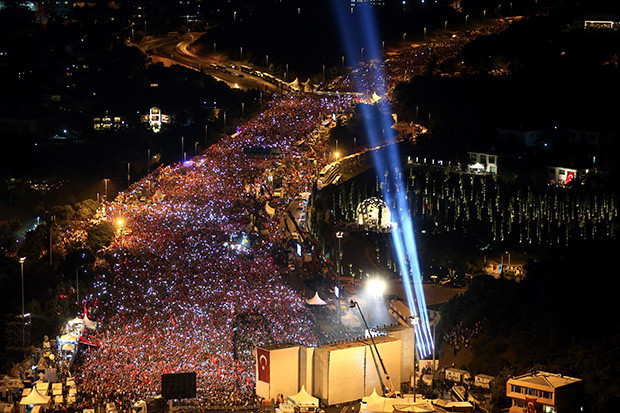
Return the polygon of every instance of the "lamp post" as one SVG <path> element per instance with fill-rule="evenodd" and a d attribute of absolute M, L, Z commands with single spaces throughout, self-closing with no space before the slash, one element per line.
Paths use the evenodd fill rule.
<path fill-rule="evenodd" d="M 108 183 L 109 179 L 105 178 L 104 181 L 104 195 L 105 195 L 104 199 L 107 201 L 108 197 Z"/>
<path fill-rule="evenodd" d="M 25 257 L 23 257 L 19 258 L 19 260 L 20 265 L 21 269 L 21 287 L 22 309 L 21 313 L 22 319 L 22 347 L 25 347 L 25 318 L 24 313 L 25 315 L 24 293 L 24 263 L 26 259 Z"/>
<path fill-rule="evenodd" d="M 416 338 L 417 340 L 416 333 L 416 328 L 415 328 L 420 318 L 419 316 L 413 316 L 409 317 L 411 320 L 411 324 L 413 328 L 414 332 L 414 338 L 413 361 L 413 401 L 415 404 L 416 400 Z"/>
<path fill-rule="evenodd" d="M 84 266 L 78 266 L 76 269 L 76 295 L 78 308 L 78 310 L 80 306 L 79 291 L 79 269 L 84 268 Z"/>
<path fill-rule="evenodd" d="M 25 313 L 24 298 L 24 263 L 26 259 L 26 257 L 22 257 L 18 259 L 20 264 L 21 270 L 21 286 L 22 306 L 22 312 L 21 310 L 22 317 Z"/>
<path fill-rule="evenodd" d="M 341 276 L 341 270 L 342 266 L 341 261 L 341 241 L 343 237 L 343 232 L 341 231 L 336 232 L 336 237 L 338 240 L 338 257 L 337 264 L 336 283 L 336 287 L 337 309 L 337 313 L 338 323 L 341 324 L 341 310 L 340 306 L 341 284 L 340 280 Z"/>
<path fill-rule="evenodd" d="M 434 306 L 433 329 L 433 384 L 434 382 L 435 374 L 436 370 L 435 366 L 436 352 L 435 354 L 436 340 L 436 334 L 437 312 L 437 297 L 436 293 L 437 281 L 437 276 L 433 274 L 430 278 L 434 280 Z"/>
<path fill-rule="evenodd" d="M 181 140 L 181 151 L 182 159 L 183 163 L 185 161 L 184 152 L 184 138 L 182 135 Z"/>

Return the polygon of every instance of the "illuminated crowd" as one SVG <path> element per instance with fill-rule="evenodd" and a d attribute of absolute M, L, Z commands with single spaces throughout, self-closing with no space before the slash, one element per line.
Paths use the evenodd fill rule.
<path fill-rule="evenodd" d="M 196 371 L 199 398 L 210 404 L 245 404 L 253 402 L 255 381 L 254 362 L 249 352 L 255 345 L 289 342 L 317 345 L 319 341 L 315 325 L 302 297 L 280 279 L 278 267 L 272 262 L 273 241 L 279 237 L 277 222 L 282 209 L 271 218 L 260 206 L 267 200 L 256 195 L 255 188 L 265 183 L 267 171 L 282 163 L 290 173 L 284 180 L 291 194 L 308 187 L 311 177 L 296 172 L 294 156 L 301 151 L 292 147 L 294 142 L 309 135 L 322 120 L 350 106 L 349 98 L 320 98 L 311 96 L 277 100 L 259 117 L 239 128 L 238 133 L 225 139 L 199 156 L 183 164 L 161 168 L 133 186 L 108 205 L 101 219 L 111 220 L 119 226 L 116 240 L 109 253 L 113 264 L 109 273 L 100 275 L 95 283 L 95 291 L 87 300 L 88 307 L 96 307 L 103 328 L 96 334 L 103 347 L 85 352 L 78 370 L 80 391 L 101 400 L 136 399 L 159 393 L 161 373 Z M 245 156 L 242 149 L 253 146 L 278 147 L 284 154 L 274 157 Z M 278 201 L 270 200 L 278 212 Z"/>
<path fill-rule="evenodd" d="M 77 369 L 80 392 L 100 402 L 136 400 L 160 393 L 161 373 L 197 372 L 197 397 L 203 402 L 214 405 L 239 405 L 255 403 L 255 369 L 252 351 L 256 345 L 287 342 L 316 345 L 321 341 L 315 322 L 302 297 L 282 280 L 273 259 L 275 247 L 284 235 L 278 224 L 287 202 L 298 194 L 310 190 L 318 172 L 327 162 L 328 143 L 314 134 L 320 125 L 333 119 L 336 114 L 351 109 L 353 98 L 347 95 L 334 97 L 306 96 L 275 98 L 262 114 L 238 128 L 237 133 L 225 138 L 202 154 L 184 163 L 160 168 L 119 195 L 97 218 L 118 223 L 117 238 L 108 252 L 110 267 L 101 269 L 94 285 L 94 292 L 85 298 L 85 304 L 95 312 L 102 327 L 96 334 L 102 348 L 85 350 Z M 423 53 L 413 49 L 388 62 L 390 84 L 413 74 L 402 70 L 408 58 L 426 66 Z M 276 198 L 259 188 L 266 188 L 275 172 L 283 175 L 283 198 Z M 245 155 L 244 149 L 254 147 L 277 149 L 282 154 L 271 156 Z M 349 87 L 350 77 L 345 77 L 337 87 Z M 432 44 L 435 55 L 442 55 L 444 48 Z M 277 212 L 268 214 L 265 202 Z M 314 170 L 307 168 L 311 160 Z"/>

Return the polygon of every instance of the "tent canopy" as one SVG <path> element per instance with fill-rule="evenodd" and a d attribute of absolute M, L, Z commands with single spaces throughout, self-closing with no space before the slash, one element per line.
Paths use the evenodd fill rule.
<path fill-rule="evenodd" d="M 312 405 L 318 407 L 319 405 L 319 399 L 311 395 L 306 391 L 305 386 L 302 385 L 300 392 L 292 396 L 289 396 L 288 399 L 292 404 L 296 406 L 303 405 Z"/>
<path fill-rule="evenodd" d="M 95 322 L 89 319 L 87 315 L 88 314 L 85 314 L 83 319 L 84 325 L 87 329 L 91 330 L 95 330 L 97 325 L 97 322 Z"/>
<path fill-rule="evenodd" d="M 326 305 L 327 303 L 319 297 L 319 295 L 317 291 L 314 296 L 310 299 L 306 300 L 306 303 L 310 305 Z"/>
<path fill-rule="evenodd" d="M 37 391 L 36 387 L 33 387 L 31 391 L 27 396 L 23 397 L 21 401 L 20 400 L 20 405 L 44 405 L 49 403 L 50 398 L 46 396 L 42 395 Z"/>

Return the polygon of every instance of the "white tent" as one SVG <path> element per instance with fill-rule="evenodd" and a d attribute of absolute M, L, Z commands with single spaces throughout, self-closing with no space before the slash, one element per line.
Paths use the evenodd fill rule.
<path fill-rule="evenodd" d="M 48 391 L 50 387 L 50 383 L 45 381 L 39 380 L 35 385 L 37 392 L 38 392 L 43 395 L 45 395 Z"/>
<path fill-rule="evenodd" d="M 87 329 L 91 330 L 95 330 L 97 326 L 97 322 L 95 322 L 89 319 L 86 313 L 84 316 L 84 325 Z"/>
<path fill-rule="evenodd" d="M 319 297 L 319 295 L 317 291 L 314 296 L 310 299 L 307 299 L 306 302 L 309 305 L 326 305 L 327 303 Z"/>
<path fill-rule="evenodd" d="M 469 165 L 469 169 L 472 170 L 480 172 L 485 170 L 485 166 L 480 163 L 477 163 Z"/>
<path fill-rule="evenodd" d="M 374 389 L 371 395 L 363 398 L 361 403 L 365 403 L 365 411 L 386 412 L 402 411 L 405 412 L 430 413 L 436 410 L 426 401 L 419 398 L 415 403 L 412 397 L 398 398 L 388 398 L 380 396 L 376 393 L 376 389 Z"/>
<path fill-rule="evenodd" d="M 75 318 L 69 321 L 68 322 L 69 325 L 79 324 L 83 324 L 83 319 L 79 318 L 80 317 L 75 317 Z"/>
<path fill-rule="evenodd" d="M 318 407 L 319 405 L 319 399 L 311 395 L 306 391 L 305 386 L 302 385 L 300 392 L 292 396 L 289 396 L 288 399 L 293 405 L 298 406 L 302 405 L 306 406 L 311 405 Z"/>
<path fill-rule="evenodd" d="M 367 396 L 362 399 L 362 403 L 365 403 L 365 410 L 372 411 L 383 412 L 385 407 L 385 398 L 377 394 L 376 389 L 373 388 L 373 393 L 369 396 Z"/>
<path fill-rule="evenodd" d="M 35 386 L 28 395 L 22 398 L 19 405 L 47 405 L 51 399 L 49 397 L 41 395 L 37 390 Z"/>
<path fill-rule="evenodd" d="M 59 341 L 62 342 L 73 342 L 77 341 L 77 336 L 76 336 L 72 334 L 66 334 L 60 337 L 59 336 Z"/>

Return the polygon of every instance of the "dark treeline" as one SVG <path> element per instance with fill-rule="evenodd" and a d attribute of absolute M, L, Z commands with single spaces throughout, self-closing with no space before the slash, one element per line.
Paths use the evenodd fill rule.
<path fill-rule="evenodd" d="M 614 361 L 620 335 L 619 324 L 614 320 L 620 309 L 615 291 L 609 287 L 612 265 L 610 260 L 618 250 L 618 243 L 578 243 L 562 252 L 537 263 L 528 265 L 528 276 L 520 283 L 485 276 L 475 277 L 467 291 L 442 307 L 442 321 L 438 330 L 438 338 L 459 324 L 470 329 L 479 321 L 482 327 L 479 336 L 470 343 L 474 358 L 467 367 L 473 374 L 483 373 L 497 375 L 496 394 L 502 398 L 505 393 L 505 380 L 511 375 L 517 375 L 532 370 L 550 371 L 584 379 L 589 411 L 614 411 L 620 401 L 620 389 L 615 378 L 618 373 L 617 365 Z"/>
<path fill-rule="evenodd" d="M 579 187 L 563 188 L 543 185 L 536 187 L 502 181 L 497 175 L 479 175 L 448 171 L 442 167 L 414 166 L 399 172 L 405 179 L 410 210 L 418 229 L 429 229 L 436 233 L 452 232 L 459 235 L 468 235 L 481 247 L 490 244 L 502 244 L 508 246 L 565 246 L 577 240 L 596 240 L 615 239 L 617 234 L 618 218 L 617 194 Z M 335 221 L 355 221 L 356 206 L 365 199 L 376 196 L 381 198 L 380 184 L 374 171 L 369 171 L 338 186 L 333 192 L 332 205 Z M 387 179 L 395 172 L 387 172 Z"/>

